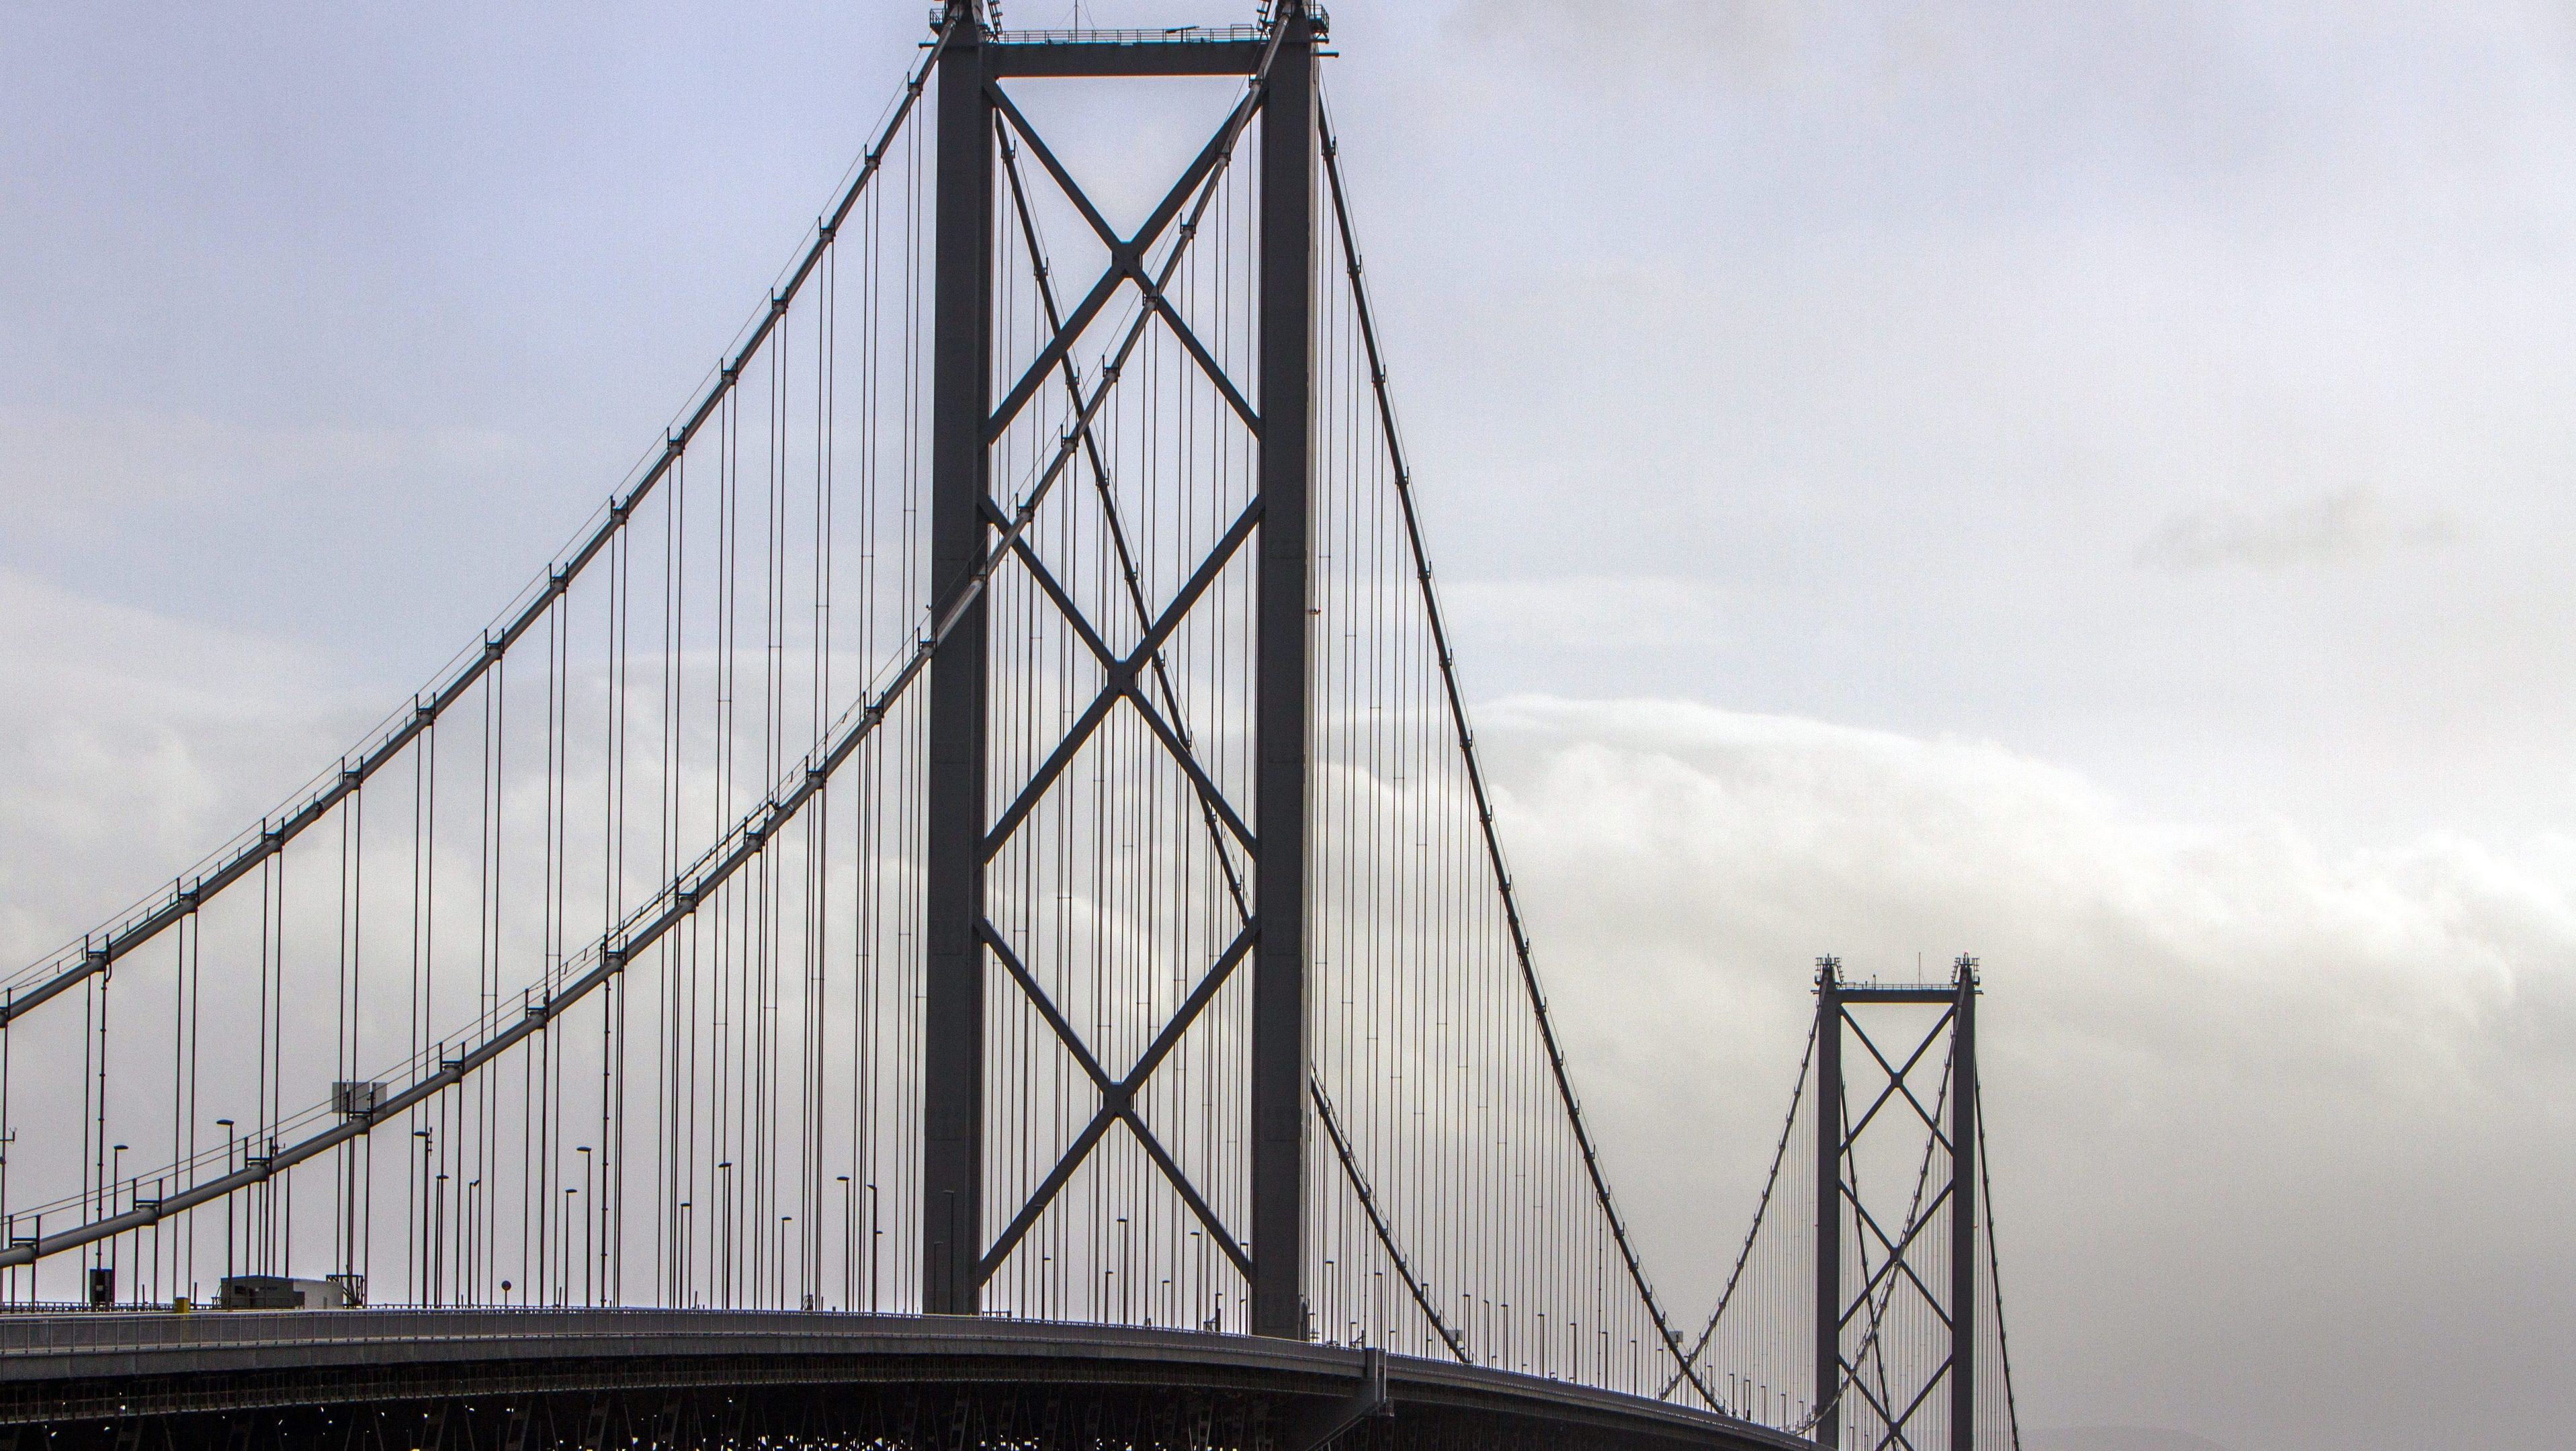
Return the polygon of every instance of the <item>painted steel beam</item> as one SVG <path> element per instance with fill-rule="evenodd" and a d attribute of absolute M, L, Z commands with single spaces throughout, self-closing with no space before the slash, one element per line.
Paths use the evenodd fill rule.
<path fill-rule="evenodd" d="M 983 940 L 988 744 L 988 608 L 980 592 L 966 607 L 931 662 L 926 785 L 923 1256 L 924 1311 L 970 1316 L 980 1309 L 983 1192 L 986 963 Z M 994 168 L 985 35 L 973 4 L 950 0 L 949 42 L 938 64 L 931 482 L 931 578 L 942 600 L 967 588 L 988 553 L 989 454 L 984 435 L 992 383 Z"/>
<path fill-rule="evenodd" d="M 1257 40 L 1193 41 L 1006 41 L 993 44 L 992 74 L 998 77 L 1080 77 L 1247 76 L 1257 72 L 1265 45 Z"/>
<path fill-rule="evenodd" d="M 1303 1339 L 1310 1333 L 1304 1288 L 1307 1104 L 1306 880 L 1309 805 L 1310 401 L 1313 382 L 1314 194 L 1316 141 L 1314 27 L 1303 3 L 1284 0 L 1261 113 L 1258 308 L 1259 411 L 1258 486 L 1263 507 L 1256 592 L 1256 741 L 1254 902 L 1262 926 L 1252 971 L 1250 1238 L 1254 1263 L 1251 1316 L 1256 1335 Z"/>

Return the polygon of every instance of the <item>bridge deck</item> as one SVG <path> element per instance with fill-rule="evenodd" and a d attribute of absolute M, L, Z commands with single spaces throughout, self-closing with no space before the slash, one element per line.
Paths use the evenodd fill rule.
<path fill-rule="evenodd" d="M 91 1423 L 332 1407 L 371 1408 L 497 1398 L 738 1390 L 924 1395 L 943 1407 L 980 1392 L 1010 1391 L 1039 1397 L 1107 1391 L 1155 1400 L 1219 1397 L 1261 1404 L 1283 1434 L 1258 1438 L 1282 1446 L 1298 1438 L 1286 1429 L 1350 1398 L 1361 1382 L 1364 1353 L 1353 1348 L 1199 1332 L 994 1319 L 751 1311 L 628 1309 L 375 1310 L 31 1313 L 0 1315 L 0 1424 Z M 1549 1444 L 1587 1442 L 1701 1448 L 1793 1448 L 1809 1443 L 1728 1417 L 1513 1372 L 1400 1356 L 1388 1357 L 1392 1428 L 1480 1422 Z"/>

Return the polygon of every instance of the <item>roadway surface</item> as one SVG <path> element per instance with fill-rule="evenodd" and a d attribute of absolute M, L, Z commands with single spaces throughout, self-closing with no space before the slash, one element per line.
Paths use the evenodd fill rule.
<path fill-rule="evenodd" d="M 1086 1398 L 1117 1397 L 1129 1404 L 1231 1406 L 1238 1435 L 1174 1430 L 1171 1439 L 1202 1445 L 1234 1439 L 1296 1451 L 1370 1399 L 1363 1350 L 1223 1334 L 996 1319 L 751 1311 L 612 1309 L 360 1310 L 0 1313 L 0 1426 L 40 1423 L 102 1435 L 141 1420 L 207 1431 L 251 1417 L 318 1416 L 345 1427 L 396 1406 L 418 1421 L 443 1404 L 552 1401 L 589 1405 L 594 1437 L 608 1397 L 717 1396 L 757 1408 L 787 1393 L 809 1408 L 858 1397 L 883 1411 L 836 1413 L 900 1416 L 904 1428 L 839 1434 L 907 1440 L 968 1398 L 1046 1405 L 1046 1436 L 980 1432 L 974 1439 L 1159 1442 L 1163 1434 L 1070 1435 Z M 1784 1451 L 1811 1443 L 1728 1417 L 1508 1371 L 1392 1355 L 1385 1358 L 1387 1413 L 1364 1422 L 1369 1445 L 1598 1445 Z M 724 1434 L 647 1433 L 631 1415 L 641 1441 L 722 1441 L 765 1433 L 738 1421 Z"/>

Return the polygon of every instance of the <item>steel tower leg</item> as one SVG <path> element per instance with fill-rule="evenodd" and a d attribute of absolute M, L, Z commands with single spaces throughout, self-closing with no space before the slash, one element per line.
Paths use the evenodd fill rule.
<path fill-rule="evenodd" d="M 983 842 L 987 829 L 987 605 L 979 596 L 940 645 L 929 667 L 924 1105 L 923 1310 L 935 1314 L 975 1314 L 980 1308 L 985 999 Z M 948 0 L 952 35 L 938 63 L 932 434 L 932 580 L 940 610 L 971 580 L 987 546 L 988 450 L 983 436 L 991 409 L 993 142 L 981 22 L 969 0 Z"/>
<path fill-rule="evenodd" d="M 1974 1444 L 1974 1432 L 1977 1186 L 1977 1071 L 1975 1053 L 1975 1008 L 1977 989 L 1974 959 L 1962 955 L 1957 962 L 1957 1000 L 1954 1020 L 1949 1132 L 1952 1141 L 1951 1348 L 1951 1451 L 1970 1451 Z"/>
<path fill-rule="evenodd" d="M 1303 1285 L 1306 1191 L 1307 1070 L 1305 957 L 1309 718 L 1309 403 L 1311 386 L 1315 122 L 1313 25 L 1301 0 L 1285 0 L 1277 23 L 1283 27 L 1262 107 L 1260 148 L 1259 487 L 1262 503 L 1257 596 L 1257 735 L 1255 904 L 1260 932 L 1253 959 L 1251 1220 L 1252 1330 L 1260 1335 L 1303 1339 L 1309 1334 Z"/>
<path fill-rule="evenodd" d="M 1820 1447 L 1837 1447 L 1842 1416 L 1837 1391 L 1841 1378 L 1842 1277 L 1841 1268 L 1843 1113 L 1844 1084 L 1841 1059 L 1843 1010 L 1836 958 L 1819 959 L 1817 980 L 1816 1079 L 1813 1107 L 1815 1146 L 1815 1393 L 1817 1404 L 1812 1436 Z"/>

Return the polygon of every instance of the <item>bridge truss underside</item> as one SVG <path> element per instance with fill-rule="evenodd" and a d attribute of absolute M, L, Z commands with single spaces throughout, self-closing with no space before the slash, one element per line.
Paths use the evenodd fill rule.
<path fill-rule="evenodd" d="M 663 1446 L 1166 1448 L 1302 1451 L 1328 1436 L 1346 1451 L 1617 1447 L 1748 1451 L 1806 1444 L 1744 1421 L 1546 1379 L 1410 1357 L 1385 1357 L 1382 1396 L 1365 1350 L 1269 1339 L 1092 1325 L 781 1312 L 574 1309 L 21 1315 L 0 1322 L 0 1445 L 109 1446 L 135 1451 L 184 1446 L 421 1448 Z"/>

